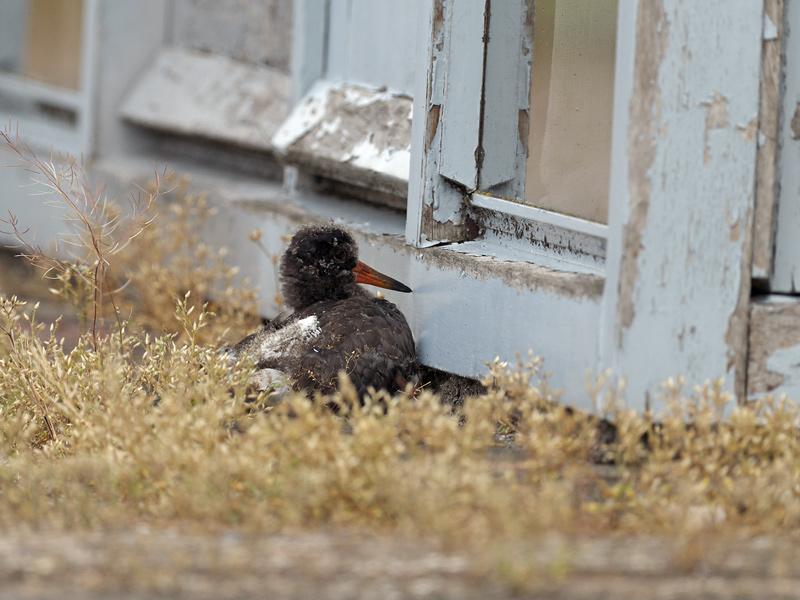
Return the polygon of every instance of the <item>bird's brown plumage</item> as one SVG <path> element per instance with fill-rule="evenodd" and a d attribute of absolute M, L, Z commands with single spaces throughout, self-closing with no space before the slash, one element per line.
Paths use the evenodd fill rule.
<path fill-rule="evenodd" d="M 281 261 L 281 282 L 284 295 L 294 312 L 290 315 L 276 320 L 230 349 L 235 358 L 246 354 L 262 370 L 276 370 L 287 375 L 296 389 L 315 390 L 327 393 L 336 389 L 339 371 L 346 371 L 361 396 L 370 388 L 396 390 L 416 380 L 418 367 L 413 336 L 403 315 L 393 303 L 369 294 L 358 285 L 353 271 L 358 263 L 356 245 L 349 233 L 337 226 L 303 228 L 295 235 Z M 404 291 L 411 291 L 400 283 L 381 275 L 386 284 Z"/>

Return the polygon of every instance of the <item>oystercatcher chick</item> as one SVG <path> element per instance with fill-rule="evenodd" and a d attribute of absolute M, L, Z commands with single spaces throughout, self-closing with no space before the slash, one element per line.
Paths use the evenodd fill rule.
<path fill-rule="evenodd" d="M 414 341 L 405 317 L 393 303 L 369 293 L 359 283 L 407 293 L 412 292 L 410 288 L 359 261 L 357 244 L 348 232 L 337 226 L 313 226 L 300 229 L 293 237 L 280 262 L 280 277 L 283 296 L 292 313 L 276 319 L 226 351 L 232 358 L 249 357 L 257 366 L 251 381 L 260 390 L 280 388 L 279 381 L 287 379 L 294 389 L 330 393 L 336 389 L 339 371 L 347 372 L 361 399 L 369 388 L 397 391 L 417 379 L 418 367 Z"/>

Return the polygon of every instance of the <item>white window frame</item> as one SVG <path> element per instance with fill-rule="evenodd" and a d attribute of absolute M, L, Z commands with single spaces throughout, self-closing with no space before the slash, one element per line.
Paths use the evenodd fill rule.
<path fill-rule="evenodd" d="M 724 373 L 726 384 L 744 398 L 752 256 L 751 248 L 764 3 L 707 0 L 687 10 L 678 0 L 621 0 L 618 10 L 610 170 L 608 226 L 593 224 L 557 213 L 527 209 L 502 197 L 519 197 L 521 153 L 516 149 L 517 171 L 511 184 L 490 185 L 491 196 L 480 189 L 480 167 L 484 152 L 481 132 L 496 132 L 481 116 L 509 119 L 495 126 L 498 132 L 513 128 L 509 114 L 480 105 L 493 97 L 479 68 L 459 70 L 465 57 L 494 66 L 491 49 L 491 8 L 521 13 L 531 0 L 475 0 L 471 2 L 432 0 L 425 18 L 429 38 L 419 57 L 406 241 L 416 247 L 445 246 L 457 251 L 464 241 L 483 239 L 499 247 L 522 236 L 521 251 L 527 250 L 533 264 L 567 272 L 574 263 L 589 262 L 605 280 L 597 337 L 598 370 L 610 369 L 628 377 L 629 394 L 637 404 L 669 377 L 684 374 L 691 382 Z M 521 103 L 531 63 L 515 64 L 512 58 L 502 65 L 504 81 L 523 87 L 506 97 Z M 604 262 L 584 251 L 594 243 L 602 246 Z M 540 258 L 539 253 L 563 259 L 558 267 Z M 490 45 L 485 48 L 482 34 L 488 22 Z M 521 37 L 532 35 L 529 21 Z M 453 72 L 458 77 L 454 85 L 447 82 Z M 539 249 L 534 243 L 537 234 L 543 239 Z"/>
<path fill-rule="evenodd" d="M 763 142 L 760 153 L 765 150 L 769 167 L 765 178 L 759 170 L 759 184 L 763 185 L 756 207 L 756 223 L 763 222 L 762 228 L 756 228 L 756 250 L 762 250 L 761 269 L 754 268 L 754 275 L 765 279 L 766 286 L 772 292 L 786 294 L 800 294 L 800 243 L 797 232 L 800 227 L 800 106 L 800 4 L 795 0 L 770 0 L 767 5 L 776 11 L 771 17 L 767 12 L 764 29 L 764 43 L 775 44 L 773 68 L 778 72 L 772 76 L 768 107 L 774 112 L 768 124 L 774 126 L 772 130 L 762 131 Z"/>
<path fill-rule="evenodd" d="M 433 40 L 419 67 L 426 76 L 418 81 L 415 114 L 434 114 L 428 122 L 424 148 L 418 148 L 412 159 L 412 169 L 426 173 L 422 182 L 412 188 L 414 208 L 407 229 L 407 241 L 419 247 L 467 240 L 479 235 L 505 244 L 520 239 L 516 246 L 565 269 L 603 273 L 609 226 L 570 215 L 525 204 L 516 198 L 524 198 L 532 59 L 533 0 L 486 0 L 456 3 L 434 0 L 429 21 Z M 448 78 L 458 82 L 457 86 L 448 85 Z"/>
<path fill-rule="evenodd" d="M 75 125 L 71 126 L 49 119 L 34 119 L 6 110 L 0 104 L 0 119 L 14 131 L 18 128 L 26 141 L 34 146 L 58 152 L 81 156 L 91 155 L 94 149 L 94 114 L 97 73 L 96 67 L 100 0 L 83 0 L 79 90 L 71 90 L 28 78 L 23 75 L 4 72 L 0 74 L 0 91 L 11 96 L 46 103 L 54 107 L 75 113 Z"/>
<path fill-rule="evenodd" d="M 351 0 L 294 0 L 292 64 L 293 84 L 293 109 L 272 140 L 275 149 L 291 167 L 313 177 L 321 177 L 337 191 L 399 210 L 405 210 L 409 178 L 410 127 L 399 125 L 398 120 L 410 120 L 413 103 L 406 89 L 388 89 L 382 73 L 371 73 L 371 61 L 346 59 L 348 48 L 337 49 L 335 58 L 330 43 L 335 28 L 352 26 L 349 15 L 359 9 L 359 2 Z M 387 79 L 399 81 L 406 78 L 393 68 Z M 336 59 L 343 61 L 336 72 L 331 72 L 330 65 Z M 369 118 L 360 118 L 359 113 L 369 114 Z M 291 181 L 303 180 L 292 175 Z"/>

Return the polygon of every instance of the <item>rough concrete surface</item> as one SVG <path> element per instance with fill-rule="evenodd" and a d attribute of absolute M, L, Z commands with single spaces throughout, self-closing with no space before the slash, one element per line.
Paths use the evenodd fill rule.
<path fill-rule="evenodd" d="M 635 599 L 800 598 L 800 571 L 792 553 L 793 543 L 758 539 L 737 543 L 696 542 L 697 547 L 644 538 L 574 539 L 544 535 L 539 544 L 526 550 L 542 567 L 521 576 L 490 578 L 464 554 L 440 551 L 425 543 L 339 532 L 293 533 L 257 536 L 227 532 L 199 534 L 137 529 L 76 534 L 12 531 L 0 536 L 0 600 L 104 598 L 135 600 L 156 598 L 227 599 L 254 598 L 312 599 L 510 599 L 514 598 Z"/>

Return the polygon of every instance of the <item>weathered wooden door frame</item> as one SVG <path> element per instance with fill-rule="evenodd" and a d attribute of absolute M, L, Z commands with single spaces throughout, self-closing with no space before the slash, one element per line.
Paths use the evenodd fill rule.
<path fill-rule="evenodd" d="M 629 403 L 641 409 L 666 378 L 683 375 L 692 383 L 719 376 L 744 398 L 752 255 L 751 251 L 757 145 L 763 6 L 749 0 L 712 0 L 687 7 L 676 0 L 621 0 L 619 7 L 609 217 L 604 269 L 606 280 L 597 354 L 598 371 L 609 368 L 627 379 Z M 446 0 L 432 0 L 427 20 L 430 37 L 419 67 L 425 67 L 415 99 L 407 241 L 420 247 L 469 239 L 482 233 L 468 209 L 484 149 L 473 131 L 448 131 L 448 120 L 470 121 L 487 130 L 480 118 L 480 102 L 486 99 L 484 71 L 460 69 L 461 56 L 477 55 L 473 45 L 492 36 L 467 35 L 483 20 L 490 33 L 492 3 L 482 0 L 459 8 Z M 448 81 L 452 61 L 456 64 L 458 88 L 450 91 Z M 452 168 L 455 163 L 475 165 L 476 178 L 471 178 L 467 169 Z M 478 146 L 457 147 L 449 140 L 477 141 Z M 484 95 L 460 97 L 477 85 Z M 464 32 L 452 30 L 459 19 L 465 23 Z M 513 91 L 519 82 L 508 83 Z"/>
<path fill-rule="evenodd" d="M 744 399 L 752 258 L 751 251 L 757 145 L 763 6 L 760 2 L 715 0 L 687 6 L 675 0 L 631 0 L 620 3 L 610 193 L 610 230 L 600 354 L 600 362 L 627 377 L 629 397 L 646 401 L 667 378 L 682 374 L 691 383 L 702 383 L 706 378 L 723 377 L 726 387 Z"/>
<path fill-rule="evenodd" d="M 769 128 L 764 131 L 764 160 L 760 162 L 759 183 L 763 183 L 763 190 L 759 195 L 758 214 L 761 227 L 757 230 L 756 245 L 759 269 L 754 271 L 754 275 L 761 278 L 768 291 L 785 294 L 800 294 L 800 168 L 800 63 L 800 3 L 795 0 L 767 0 L 768 15 L 765 19 L 765 73 L 770 77 L 764 79 L 764 99 Z"/>

